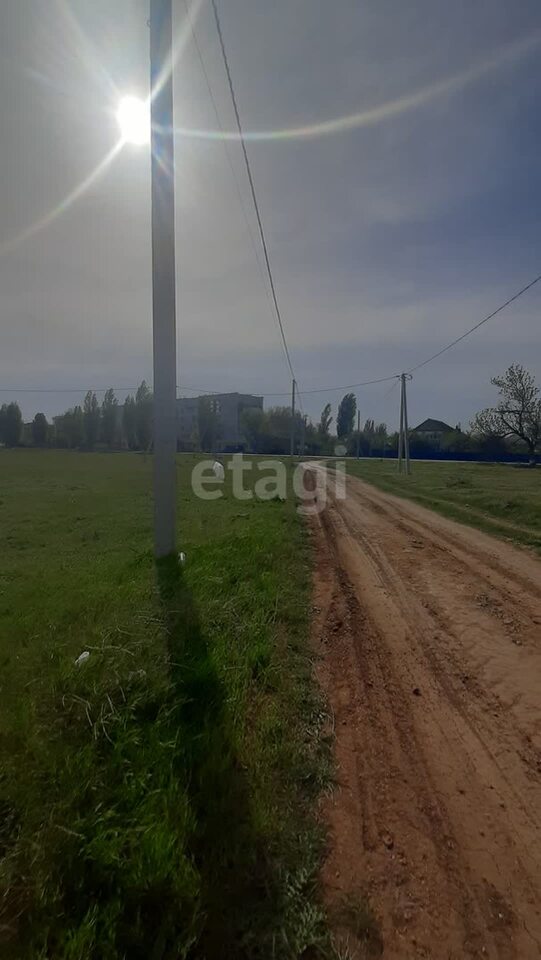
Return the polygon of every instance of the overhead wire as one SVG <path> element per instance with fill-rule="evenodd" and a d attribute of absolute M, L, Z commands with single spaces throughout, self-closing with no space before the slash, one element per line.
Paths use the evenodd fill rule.
<path fill-rule="evenodd" d="M 224 40 L 216 0 L 211 0 L 221 53 L 226 73 L 243 155 L 253 203 L 259 231 L 269 283 L 285 356 L 292 379 L 297 382 L 287 342 L 273 274 L 254 181 L 243 132 L 241 120 Z M 302 401 L 299 395 L 299 401 L 302 410 Z"/>
<path fill-rule="evenodd" d="M 216 0 L 211 0 L 221 52 L 227 77 L 247 173 L 260 234 L 271 291 L 285 354 L 292 378 L 296 380 L 286 339 L 272 271 L 252 173 L 244 136 L 227 54 Z M 464 333 L 435 353 L 410 369 L 407 373 L 411 374 L 436 359 L 470 335 L 516 300 L 541 280 L 541 275 L 539 275 L 488 315 Z M 302 395 L 345 389 L 350 389 L 374 383 L 397 380 L 398 374 L 356 384 L 313 390 L 298 390 L 299 402 L 302 408 Z M 276 396 L 287 394 L 272 394 Z"/>
<path fill-rule="evenodd" d="M 84 387 L 61 387 L 39 388 L 9 387 L 0 387 L 0 393 L 35 393 L 39 394 L 52 393 L 84 393 L 90 391 L 97 393 L 104 393 L 109 389 L 125 392 L 138 390 L 138 385 L 118 386 L 96 388 L 92 386 Z M 312 394 L 352 389 L 396 379 L 399 375 L 393 375 L 392 377 L 388 377 L 364 381 L 358 383 L 338 386 L 312 389 L 303 391 L 304 394 Z M 199 387 L 192 387 L 177 383 L 177 390 L 200 393 L 201 395 L 222 394 L 227 393 L 227 390 L 207 389 Z M 255 395 L 267 397 L 290 397 L 290 391 L 269 392 L 263 391 Z M 253 391 L 244 391 L 248 394 Z"/>
<path fill-rule="evenodd" d="M 540 274 L 493 311 L 468 330 L 431 356 L 411 368 L 407 373 L 412 373 L 434 360 L 463 340 L 486 323 L 516 300 L 541 280 L 541 274 Z"/>
<path fill-rule="evenodd" d="M 0 387 L 0 393 L 34 393 L 38 394 L 55 393 L 85 393 L 90 391 L 96 393 L 104 393 L 111 389 L 114 391 L 124 392 L 137 391 L 139 385 L 127 385 L 104 387 L 96 387 L 92 386 L 80 387 L 59 387 L 37 388 L 7 387 Z M 204 391 L 199 388 L 183 386 L 177 385 L 177 389 L 206 393 L 219 393 L 224 391 Z"/>
<path fill-rule="evenodd" d="M 211 0 L 216 27 L 238 131 L 238 137 L 242 150 L 262 247 L 268 281 L 265 285 L 266 296 L 271 299 L 279 330 L 284 353 L 292 379 L 297 382 L 286 337 L 272 269 L 253 176 L 246 146 L 247 136 L 243 130 L 224 39 L 216 0 Z M 411 374 L 432 362 L 461 342 L 517 300 L 541 280 L 541 273 L 494 310 L 462 334 L 428 357 L 406 371 Z M 298 389 L 297 394 L 302 410 L 302 396 L 353 389 L 394 380 L 391 392 L 398 380 L 399 374 L 388 376 L 349 384 L 303 390 Z M 218 126 L 223 133 L 224 129 L 202 52 L 197 37 L 187 0 L 184 1 L 195 48 L 203 73 Z M 265 281 L 265 272 L 259 254 L 235 168 L 224 136 L 223 141 L 249 235 L 263 281 Z M 66 388 L 62 387 L 34 388 L 0 387 L 0 393 L 29 393 L 41 394 L 86 392 L 90 389 L 97 393 L 105 393 L 108 388 Z M 202 394 L 219 394 L 225 391 L 213 390 L 177 385 L 179 391 L 198 392 Z M 286 397 L 290 395 L 289 391 L 262 393 L 266 397 Z M 128 392 L 137 390 L 137 386 L 119 386 L 111 388 L 118 391 Z"/>
<path fill-rule="evenodd" d="M 541 280 L 541 273 L 488 315 L 464 333 L 431 356 L 408 370 L 410 374 L 426 365 L 460 342 L 506 308 Z M 134 391 L 139 388 L 133 385 L 127 386 L 121 386 L 103 388 L 87 387 L 58 387 L 38 388 L 16 387 L 0 387 L 0 393 L 34 393 L 38 394 L 55 393 L 82 393 L 92 390 L 97 393 L 104 393 L 109 389 L 120 391 Z M 352 389 L 385 382 L 396 381 L 400 378 L 398 373 L 389 376 L 352 383 L 312 389 L 301 391 L 306 395 Z M 228 391 L 212 389 L 212 390 L 178 384 L 176 389 L 199 393 L 206 395 L 223 393 Z M 259 395 L 266 397 L 282 397 L 289 396 L 289 391 L 273 392 L 263 392 Z"/>
<path fill-rule="evenodd" d="M 230 150 L 229 140 L 222 138 L 222 143 L 235 186 L 241 209 L 264 289 L 266 297 L 269 303 L 272 313 L 274 309 L 267 283 L 267 279 L 251 224 L 248 215 L 245 202 Z M 203 54 L 197 36 L 188 0 L 183 0 L 191 30 L 194 47 L 199 61 L 204 78 L 218 128 L 223 134 L 225 129 L 222 122 Z"/>
<path fill-rule="evenodd" d="M 383 394 L 379 399 L 372 396 L 368 406 L 368 412 L 366 415 L 366 420 L 376 419 L 374 415 L 376 410 L 380 410 L 387 399 L 400 382 L 400 378 L 399 375 L 393 378 L 393 382 L 390 387 Z M 360 410 L 360 405 L 358 404 L 358 410 Z"/>

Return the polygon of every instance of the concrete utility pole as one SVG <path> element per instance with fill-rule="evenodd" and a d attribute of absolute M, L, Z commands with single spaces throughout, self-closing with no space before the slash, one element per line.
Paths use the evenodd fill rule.
<path fill-rule="evenodd" d="M 357 434 L 356 455 L 357 459 L 361 458 L 360 457 L 360 412 L 358 409 L 357 414 Z"/>
<path fill-rule="evenodd" d="M 290 454 L 293 458 L 294 455 L 295 441 L 295 411 L 296 389 L 296 382 L 294 378 L 292 381 L 292 391 L 291 414 L 291 424 L 290 447 Z"/>
<path fill-rule="evenodd" d="M 406 474 L 410 473 L 409 437 L 408 430 L 406 380 L 411 379 L 411 375 L 403 373 L 400 376 L 401 383 L 400 398 L 400 415 L 399 438 L 398 461 L 398 468 L 399 472 L 403 472 L 404 466 Z"/>
<path fill-rule="evenodd" d="M 404 382 L 401 374 L 400 383 L 400 397 L 399 420 L 398 456 L 398 472 L 402 472 L 403 458 L 403 414 L 404 392 Z"/>
<path fill-rule="evenodd" d="M 150 0 L 151 150 L 152 256 L 154 405 L 154 530 L 156 559 L 175 553 L 176 531 L 176 331 L 174 157 L 172 53 L 172 0 Z"/>
<path fill-rule="evenodd" d="M 406 374 L 402 374 L 404 395 L 403 408 L 404 436 L 405 463 L 406 473 L 408 476 L 410 473 L 410 465 L 409 442 L 408 420 L 407 409 L 407 398 L 406 381 L 408 377 Z M 410 375 L 409 379 L 411 379 Z"/>

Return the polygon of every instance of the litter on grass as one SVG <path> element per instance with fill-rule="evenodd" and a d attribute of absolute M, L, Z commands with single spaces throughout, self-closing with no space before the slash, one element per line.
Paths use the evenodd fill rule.
<path fill-rule="evenodd" d="M 217 479 L 223 481 L 225 477 L 224 467 L 223 467 L 222 463 L 216 460 L 213 465 L 213 470 Z"/>

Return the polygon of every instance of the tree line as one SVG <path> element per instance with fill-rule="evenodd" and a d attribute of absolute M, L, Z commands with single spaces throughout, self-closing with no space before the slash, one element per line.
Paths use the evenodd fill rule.
<path fill-rule="evenodd" d="M 38 411 L 29 425 L 25 425 L 19 405 L 14 402 L 0 406 L 0 442 L 11 448 L 22 444 L 40 447 L 52 447 L 94 450 L 99 444 L 109 449 L 127 448 L 131 450 L 148 450 L 152 443 L 153 396 L 144 379 L 133 397 L 129 395 L 121 406 L 112 387 L 106 391 L 101 405 L 94 391 L 87 392 L 81 405 L 75 405 L 56 417 L 49 423 L 44 413 Z"/>
<path fill-rule="evenodd" d="M 121 407 L 112 388 L 107 390 L 100 406 L 94 391 L 88 391 L 82 404 L 69 409 L 49 423 L 42 411 L 36 414 L 31 424 L 25 426 L 18 403 L 3 404 L 0 408 L 0 443 L 12 447 L 22 444 L 92 450 L 101 445 L 109 449 L 149 450 L 152 446 L 153 426 L 153 394 L 144 380 L 135 395 L 127 397 Z M 491 378 L 491 383 L 498 389 L 499 399 L 495 406 L 480 411 L 472 420 L 469 431 L 463 431 L 459 425 L 445 434 L 436 448 L 414 431 L 409 434 L 411 455 L 419 457 L 441 454 L 495 459 L 518 453 L 527 453 L 531 463 L 535 462 L 541 446 L 541 398 L 534 377 L 519 364 L 512 364 L 503 375 Z M 354 429 L 358 403 L 354 393 L 346 393 L 339 403 L 335 419 L 330 402 L 323 407 L 318 423 L 313 424 L 298 411 L 295 415 L 295 453 L 310 455 L 395 456 L 398 448 L 398 433 L 389 433 L 386 425 L 367 418 L 361 430 Z M 265 410 L 257 408 L 245 410 L 241 418 L 243 447 L 250 452 L 268 455 L 289 453 L 291 430 L 291 411 L 289 407 L 276 406 Z M 197 425 L 190 440 L 179 445 L 179 449 L 212 452 L 219 451 L 223 435 L 220 417 L 209 398 L 199 398 Z"/>
<path fill-rule="evenodd" d="M 510 365 L 503 375 L 491 378 L 491 384 L 498 389 L 499 399 L 495 406 L 480 411 L 471 422 L 469 430 L 463 430 L 459 424 L 444 434 L 436 446 L 420 434 L 410 431 L 410 453 L 418 458 L 442 455 L 470 458 L 493 459 L 526 454 L 533 465 L 541 448 L 541 402 L 539 389 L 532 374 L 518 363 Z M 305 423 L 300 414 L 296 414 L 295 434 L 296 442 L 295 451 L 309 455 L 331 455 L 337 452 L 352 456 L 396 456 L 398 449 L 398 432 L 389 432 L 386 424 L 367 419 L 361 429 L 356 429 L 357 402 L 355 394 L 347 393 L 339 402 L 335 420 L 330 402 L 324 406 L 317 424 Z M 291 413 L 289 407 L 275 407 L 268 410 L 247 410 L 244 415 L 244 432 L 250 452 L 276 454 L 289 452 Z"/>
<path fill-rule="evenodd" d="M 381 449 L 390 442 L 386 424 L 377 424 L 371 419 L 366 420 L 361 431 L 355 431 L 354 426 L 357 409 L 357 402 L 354 393 L 348 393 L 341 400 L 337 410 L 335 430 L 332 429 L 334 420 L 331 403 L 327 403 L 323 409 L 318 423 L 314 424 L 297 411 L 295 415 L 294 436 L 295 453 L 310 455 L 332 456 L 339 450 L 354 456 L 359 448 L 360 455 L 370 455 L 373 449 Z M 291 407 L 276 406 L 268 409 L 247 409 L 242 416 L 242 431 L 250 452 L 265 454 L 284 454 L 290 451 L 291 425 Z"/>

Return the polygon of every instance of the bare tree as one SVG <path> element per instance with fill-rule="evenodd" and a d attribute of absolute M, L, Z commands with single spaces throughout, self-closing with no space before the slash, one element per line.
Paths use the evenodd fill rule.
<path fill-rule="evenodd" d="M 535 464 L 537 451 L 541 443 L 541 399 L 534 377 L 519 364 L 512 364 L 503 376 L 491 378 L 491 383 L 498 388 L 501 399 L 495 407 L 485 409 L 478 413 L 471 424 L 473 432 L 486 437 L 505 439 L 511 437 L 521 440 L 527 447 L 531 463 Z"/>

